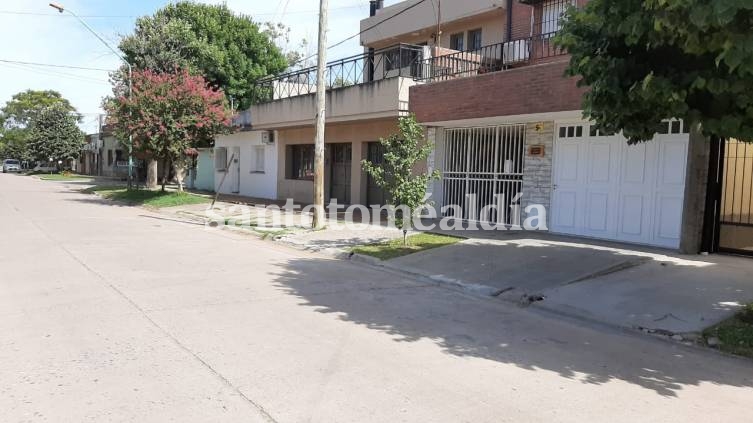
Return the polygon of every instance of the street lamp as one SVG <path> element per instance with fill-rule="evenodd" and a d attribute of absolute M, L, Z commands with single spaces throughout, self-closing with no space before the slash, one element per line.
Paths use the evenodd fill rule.
<path fill-rule="evenodd" d="M 55 9 L 61 14 L 66 12 L 77 19 L 81 24 L 109 49 L 127 66 L 128 72 L 128 83 L 129 97 L 132 97 L 132 66 L 119 52 L 108 43 L 93 29 L 80 17 L 70 10 L 56 3 L 49 3 L 49 6 Z M 132 135 L 129 135 L 128 150 L 128 189 L 131 189 L 133 185 L 132 178 L 133 180 L 133 140 Z"/>

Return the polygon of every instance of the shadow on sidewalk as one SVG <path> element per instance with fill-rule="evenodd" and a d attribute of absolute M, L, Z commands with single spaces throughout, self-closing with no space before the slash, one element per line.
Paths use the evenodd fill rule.
<path fill-rule="evenodd" d="M 397 276 L 344 262 L 321 259 L 292 259 L 279 265 L 276 282 L 282 290 L 301 299 L 301 305 L 314 308 L 317 312 L 336 314 L 339 319 L 390 335 L 397 342 L 432 341 L 448 354 L 462 357 L 479 358 L 512 365 L 532 371 L 552 371 L 565 378 L 598 385 L 614 381 L 622 381 L 654 391 L 660 396 L 675 397 L 687 386 L 708 383 L 738 387 L 753 387 L 753 364 L 743 360 L 725 358 L 710 352 L 692 350 L 683 346 L 667 344 L 635 335 L 577 326 L 573 324 L 554 320 L 520 309 L 512 308 L 452 291 L 405 280 Z"/>

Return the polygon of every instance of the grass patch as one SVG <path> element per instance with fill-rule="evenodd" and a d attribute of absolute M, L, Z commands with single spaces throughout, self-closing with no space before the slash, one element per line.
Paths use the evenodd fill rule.
<path fill-rule="evenodd" d="M 718 338 L 719 342 L 718 348 L 723 351 L 734 354 L 753 358 L 753 303 L 747 306 L 733 317 L 717 325 L 705 330 L 703 334 L 706 340 L 712 337 Z"/>
<path fill-rule="evenodd" d="M 73 180 L 92 179 L 92 177 L 83 175 L 69 174 L 42 174 L 38 174 L 39 179 L 43 180 L 52 181 L 66 181 Z"/>
<path fill-rule="evenodd" d="M 88 193 L 96 193 L 107 199 L 125 203 L 129 205 L 146 206 L 156 208 L 174 207 L 177 206 L 208 203 L 210 200 L 207 198 L 183 192 L 168 192 L 144 190 L 128 190 L 121 186 L 99 186 L 85 189 L 81 192 Z"/>
<path fill-rule="evenodd" d="M 427 250 L 446 246 L 454 244 L 462 240 L 461 238 L 450 236 L 427 233 L 421 233 L 409 237 L 405 246 L 402 238 L 392 240 L 377 244 L 356 247 L 351 250 L 355 253 L 371 256 L 383 260 L 387 260 Z"/>

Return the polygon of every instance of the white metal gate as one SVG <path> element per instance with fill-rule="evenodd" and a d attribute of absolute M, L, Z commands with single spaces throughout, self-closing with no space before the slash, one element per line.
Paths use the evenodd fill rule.
<path fill-rule="evenodd" d="M 525 125 L 501 125 L 488 127 L 446 129 L 444 139 L 443 196 L 443 216 L 470 221 L 476 221 L 507 225 L 516 224 L 523 177 L 523 156 L 525 140 Z"/>

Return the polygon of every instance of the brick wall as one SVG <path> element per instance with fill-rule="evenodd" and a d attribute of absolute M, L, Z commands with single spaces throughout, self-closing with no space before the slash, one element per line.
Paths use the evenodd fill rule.
<path fill-rule="evenodd" d="M 526 136 L 524 156 L 523 195 L 521 202 L 523 212 L 527 206 L 534 204 L 540 204 L 544 206 L 547 212 L 547 223 L 549 222 L 552 188 L 552 163 L 554 136 L 554 122 L 549 121 L 545 122 L 533 123 L 526 124 Z M 530 156 L 528 152 L 529 146 L 540 145 L 544 147 L 544 156 Z"/>
<path fill-rule="evenodd" d="M 435 122 L 490 117 L 577 110 L 581 109 L 583 89 L 576 87 L 576 79 L 563 77 L 568 58 L 562 58 L 556 62 L 523 67 L 516 69 L 459 79 L 414 86 L 410 88 L 410 108 L 420 122 Z"/>
<path fill-rule="evenodd" d="M 533 7 L 525 4 L 520 3 L 517 1 L 513 1 L 512 14 L 512 39 L 518 39 L 527 37 L 531 35 L 532 23 L 531 19 Z"/>

